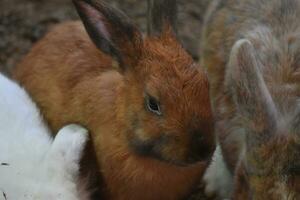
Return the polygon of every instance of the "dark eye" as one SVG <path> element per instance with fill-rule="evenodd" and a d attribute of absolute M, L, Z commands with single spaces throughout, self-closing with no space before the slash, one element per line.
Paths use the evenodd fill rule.
<path fill-rule="evenodd" d="M 146 103 L 147 109 L 151 112 L 156 113 L 154 114 L 160 115 L 162 114 L 161 111 L 159 104 L 159 103 L 154 97 L 147 95 L 146 99 Z"/>

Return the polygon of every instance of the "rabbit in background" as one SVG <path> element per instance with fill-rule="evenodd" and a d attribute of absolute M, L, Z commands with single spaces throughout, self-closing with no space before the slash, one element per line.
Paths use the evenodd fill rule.
<path fill-rule="evenodd" d="M 75 124 L 66 126 L 62 128 L 54 139 L 53 139 L 36 106 L 24 90 L 20 88 L 17 84 L 0 74 L 0 173 L 0 200 L 31 200 L 35 199 L 46 200 L 87 200 L 89 196 L 85 188 L 84 182 L 79 179 L 79 163 L 83 149 L 87 139 L 87 130 Z"/>
<path fill-rule="evenodd" d="M 84 25 L 80 22 L 67 22 L 56 27 L 34 46 L 31 51 L 18 66 L 14 72 L 14 76 L 28 91 L 40 107 L 42 112 L 53 130 L 57 130 L 67 123 L 79 122 L 89 128 L 99 165 L 99 171 L 104 180 L 104 192 L 107 199 L 129 199 L 133 200 L 172 199 L 180 199 L 187 196 L 194 188 L 200 179 L 210 160 L 215 147 L 213 128 L 213 120 L 208 92 L 209 86 L 205 72 L 202 68 L 195 64 L 193 60 L 177 41 L 175 33 L 176 1 L 166 0 L 149 1 L 150 21 L 149 29 L 150 35 L 143 37 L 141 33 L 122 12 L 109 6 L 102 1 L 73 0 Z"/>
<path fill-rule="evenodd" d="M 300 82 L 299 78 L 300 28 L 300 0 L 233 0 L 227 1 L 217 0 L 212 2 L 211 6 L 208 11 L 203 39 L 202 65 L 207 67 L 211 88 L 211 95 L 216 122 L 216 133 L 221 151 L 215 153 L 215 159 L 203 178 L 207 182 L 206 193 L 217 193 L 222 198 L 242 199 L 275 200 L 283 199 L 290 200 L 300 199 L 300 139 L 299 118 L 300 114 L 299 103 L 299 88 Z M 226 172 L 222 174 L 216 172 L 218 170 Z"/>

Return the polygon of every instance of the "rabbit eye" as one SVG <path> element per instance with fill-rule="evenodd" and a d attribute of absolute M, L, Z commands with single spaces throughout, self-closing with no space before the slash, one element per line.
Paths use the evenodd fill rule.
<path fill-rule="evenodd" d="M 159 104 L 159 103 L 154 97 L 147 95 L 146 99 L 146 103 L 147 109 L 151 112 L 156 113 L 154 114 L 160 115 L 162 114 L 161 111 Z"/>

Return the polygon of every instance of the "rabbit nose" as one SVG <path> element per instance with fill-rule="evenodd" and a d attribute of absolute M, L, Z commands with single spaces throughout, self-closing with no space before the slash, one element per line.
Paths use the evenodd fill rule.
<path fill-rule="evenodd" d="M 193 162 L 209 160 L 211 156 L 213 151 L 211 147 L 211 145 L 209 145 L 200 131 L 196 131 L 191 134 L 190 150 L 190 154 L 188 160 L 189 162 Z"/>

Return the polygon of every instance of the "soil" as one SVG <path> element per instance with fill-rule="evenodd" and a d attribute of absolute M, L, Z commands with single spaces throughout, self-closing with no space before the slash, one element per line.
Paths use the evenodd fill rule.
<path fill-rule="evenodd" d="M 52 26 L 62 21 L 78 19 L 78 17 L 72 4 L 71 0 L 0 0 L 0 72 L 9 73 L 16 64 L 35 42 L 41 38 Z M 182 42 L 184 47 L 190 52 L 193 57 L 197 60 L 200 46 L 200 37 L 202 29 L 202 24 L 205 11 L 208 4 L 209 0 L 179 0 L 179 8 L 178 25 L 179 37 Z M 124 11 L 139 26 L 142 31 L 146 31 L 146 0 L 109 0 L 110 4 Z M 203 193 L 198 193 L 190 199 L 197 200 L 205 200 Z"/>

